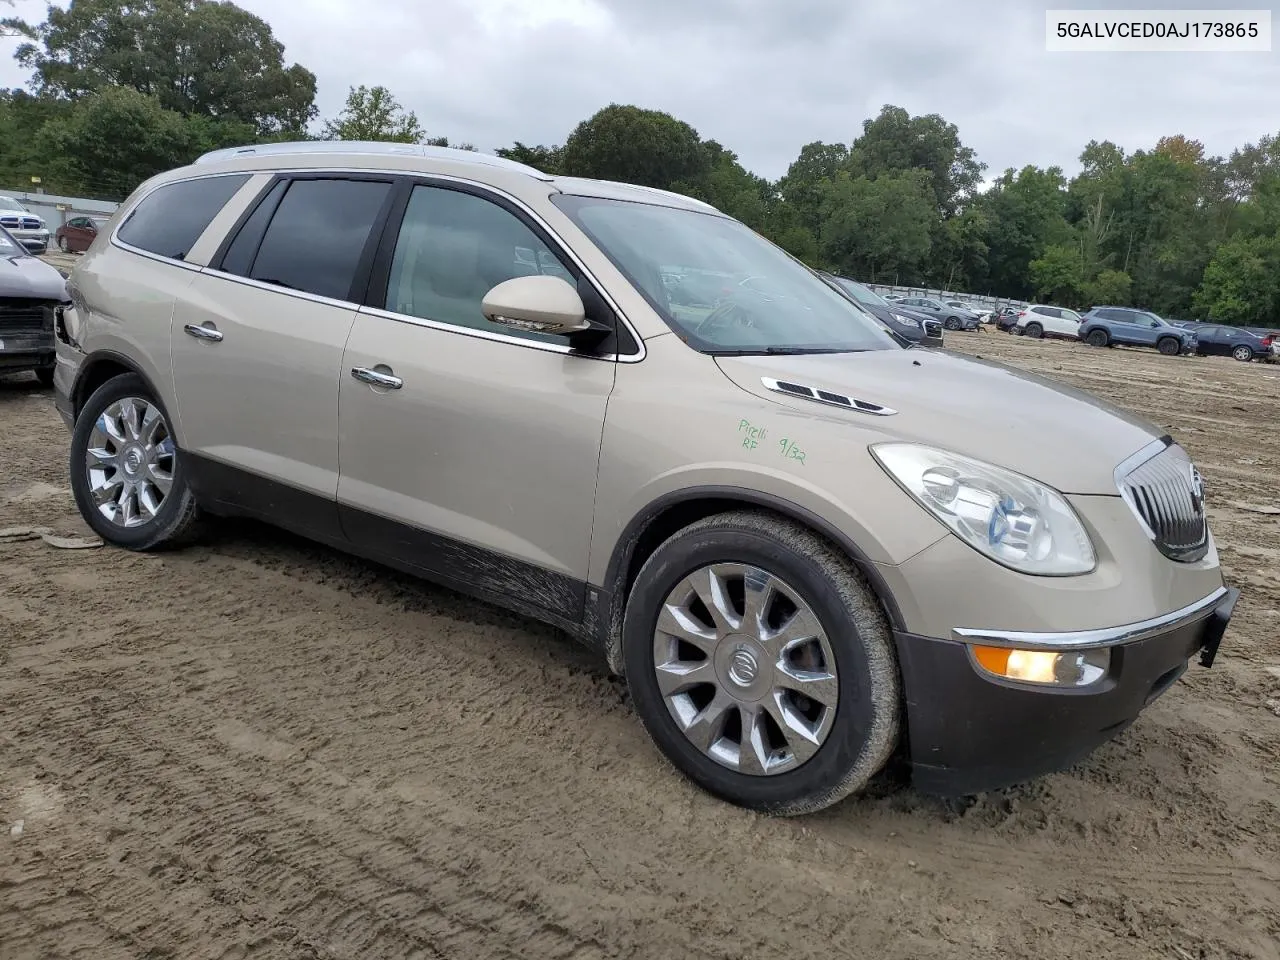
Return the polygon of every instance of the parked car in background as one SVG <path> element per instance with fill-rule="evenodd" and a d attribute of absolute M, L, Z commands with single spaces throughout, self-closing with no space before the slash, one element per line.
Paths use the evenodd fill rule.
<path fill-rule="evenodd" d="M 8 231 L 12 239 L 17 240 L 29 253 L 40 254 L 46 252 L 49 243 L 50 233 L 43 218 L 31 212 L 22 204 L 12 197 L 0 196 L 0 227 Z"/>
<path fill-rule="evenodd" d="M 1083 317 L 1079 329 L 1079 338 L 1097 348 L 1118 345 L 1154 347 L 1167 356 L 1196 353 L 1197 339 L 1195 332 L 1172 324 L 1152 312 L 1126 307 L 1094 306 Z"/>
<path fill-rule="evenodd" d="M 1196 658 L 1211 666 L 1239 594 L 1224 583 L 1196 469 L 1164 429 L 1055 382 L 945 351 L 907 349 L 864 309 L 748 227 L 701 201 L 647 187 L 552 175 L 486 154 L 415 145 L 333 142 L 232 147 L 146 181 L 122 206 L 120 219 L 75 266 L 70 285 L 75 305 L 58 326 L 55 406 L 70 430 L 69 484 L 83 519 L 108 545 L 150 551 L 195 535 L 201 515 L 248 515 L 555 624 L 593 647 L 628 686 L 636 713 L 671 764 L 714 795 L 771 815 L 811 813 L 867 786 L 896 753 L 909 758 L 918 789 L 965 796 L 1070 766 L 1119 733 Z M 707 311 L 671 302 L 662 275 L 750 273 L 769 297 L 744 292 Z M 146 589 L 160 600 L 179 585 L 154 570 Z M 110 552 L 95 559 L 105 570 L 128 559 Z"/>
<path fill-rule="evenodd" d="M 958 300 L 947 300 L 942 302 L 947 306 L 969 311 L 977 315 L 981 323 L 986 323 L 991 315 L 992 311 Z"/>
<path fill-rule="evenodd" d="M 906 297 L 894 302 L 926 314 L 940 320 L 945 328 L 951 330 L 977 330 L 980 325 L 979 314 L 965 308 L 950 306 L 937 299 L 925 297 Z"/>
<path fill-rule="evenodd" d="M 891 303 L 856 281 L 821 271 L 820 275 L 840 291 L 883 322 L 894 332 L 910 342 L 922 345 L 939 347 L 943 345 L 943 328 L 940 321 L 913 315 L 900 305 Z"/>
<path fill-rule="evenodd" d="M 1224 325 L 1202 325 L 1195 330 L 1198 344 L 1197 352 L 1203 355 L 1230 356 L 1239 361 L 1246 362 L 1256 359 L 1270 360 L 1274 354 L 1272 350 L 1276 340 L 1270 335 L 1263 336 L 1243 328 Z"/>
<path fill-rule="evenodd" d="M 1081 316 L 1074 311 L 1060 307 L 1038 304 L 1031 304 L 1015 315 L 1015 327 L 1018 332 L 1032 338 L 1050 337 L 1077 340 L 1079 336 Z"/>
<path fill-rule="evenodd" d="M 105 217 L 77 216 L 69 219 L 55 231 L 55 241 L 58 249 L 65 253 L 81 253 L 87 251 L 101 228 L 110 219 Z"/>
<path fill-rule="evenodd" d="M 0 227 L 0 374 L 32 370 L 45 386 L 52 384 L 55 359 L 55 325 L 58 308 L 68 301 L 66 281 L 59 271 L 30 253 L 9 231 Z"/>
<path fill-rule="evenodd" d="M 1001 332 L 1012 332 L 1016 329 L 1016 325 L 1018 317 L 1021 312 L 1020 308 L 1012 306 L 1006 306 L 1000 308 L 993 313 L 992 321 Z"/>

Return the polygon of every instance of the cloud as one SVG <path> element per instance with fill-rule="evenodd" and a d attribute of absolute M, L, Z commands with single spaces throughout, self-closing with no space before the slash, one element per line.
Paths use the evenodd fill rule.
<path fill-rule="evenodd" d="M 956 125 L 994 176 L 1007 167 L 1058 165 L 1073 173 L 1079 152 L 1090 139 L 1111 139 L 1130 149 L 1152 146 L 1161 135 L 1179 133 L 1204 141 L 1211 155 L 1280 130 L 1273 92 L 1280 87 L 1280 59 L 1274 54 L 1052 54 L 1044 50 L 1044 7 L 1017 0 L 656 0 L 382 0 L 240 0 L 242 5 L 269 21 L 290 58 L 317 73 L 321 116 L 337 113 L 351 84 L 383 84 L 415 112 L 429 133 L 491 149 L 514 142 L 561 144 L 575 124 L 611 101 L 666 110 L 738 153 L 748 168 L 771 178 L 781 175 L 804 143 L 816 140 L 850 142 L 884 103 L 898 104 L 914 114 L 937 113 Z M 19 85 L 23 73 L 9 60 L 0 65 L 0 85 Z M 1053 2 L 1053 7 L 1131 8 L 1130 2 Z M 18 0 L 18 14 L 39 19 L 42 3 Z M 1209 7 L 1213 0 L 1186 3 L 1164 0 L 1165 6 Z M 17 42 L 2 40 L 1 57 Z"/>

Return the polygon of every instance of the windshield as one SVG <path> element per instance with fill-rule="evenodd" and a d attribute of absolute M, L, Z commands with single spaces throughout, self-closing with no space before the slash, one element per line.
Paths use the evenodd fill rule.
<path fill-rule="evenodd" d="M 837 283 L 860 303 L 884 308 L 888 308 L 889 304 L 877 294 L 860 284 L 847 278 L 837 277 Z"/>
<path fill-rule="evenodd" d="M 0 258 L 6 259 L 29 256 L 28 251 L 9 234 L 4 228 L 0 227 Z"/>
<path fill-rule="evenodd" d="M 27 212 L 26 208 L 13 199 L 5 197 L 0 197 L 0 209 L 23 212 Z"/>
<path fill-rule="evenodd" d="M 797 261 L 737 221 L 722 216 L 644 203 L 558 194 L 553 199 L 613 262 L 677 334 L 697 350 L 713 354 L 849 352 L 903 348 L 877 321 Z"/>

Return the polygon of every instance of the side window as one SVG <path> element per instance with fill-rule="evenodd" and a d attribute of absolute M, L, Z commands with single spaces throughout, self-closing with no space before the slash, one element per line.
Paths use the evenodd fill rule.
<path fill-rule="evenodd" d="M 1102 319 L 1114 322 L 1130 322 L 1130 319 L 1124 311 L 1116 310 L 1101 310 L 1098 314 Z"/>
<path fill-rule="evenodd" d="M 268 215 L 265 202 L 249 217 L 224 257 L 223 269 L 263 282 L 339 300 L 352 299 L 351 289 L 374 224 L 391 191 L 391 182 L 341 179 L 299 179 L 289 183 L 253 255 L 249 251 L 255 219 L 261 211 L 264 220 Z M 236 246 L 244 236 L 244 246 Z"/>
<path fill-rule="evenodd" d="M 261 199 L 250 215 L 244 222 L 224 254 L 219 266 L 222 271 L 248 277 L 268 224 L 280 201 L 289 186 L 289 181 L 281 180 L 275 184 L 267 195 Z"/>
<path fill-rule="evenodd" d="M 209 177 L 167 184 L 147 195 L 130 213 L 119 229 L 118 236 L 124 243 L 161 256 L 182 260 L 225 204 L 251 178 L 246 174 Z"/>
<path fill-rule="evenodd" d="M 497 204 L 473 194 L 434 186 L 416 186 L 411 194 L 396 243 L 387 286 L 385 308 L 393 312 L 474 329 L 545 342 L 568 343 L 564 336 L 520 332 L 488 321 L 482 313 L 481 302 L 486 293 L 497 284 L 516 277 L 542 274 L 557 276 L 576 286 L 574 277 L 548 246 L 521 220 Z"/>

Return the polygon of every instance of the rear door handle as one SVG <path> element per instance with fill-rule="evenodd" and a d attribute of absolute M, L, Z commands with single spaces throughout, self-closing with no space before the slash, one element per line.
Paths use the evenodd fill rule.
<path fill-rule="evenodd" d="M 212 327 L 208 326 L 192 324 L 185 324 L 184 329 L 185 333 L 195 338 L 213 342 L 219 342 L 223 340 L 223 334 L 219 331 Z"/>
<path fill-rule="evenodd" d="M 400 389 L 403 385 L 403 380 L 393 375 L 373 369 L 361 367 L 354 367 L 351 371 L 352 377 L 364 383 L 389 389 Z"/>

